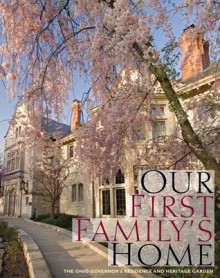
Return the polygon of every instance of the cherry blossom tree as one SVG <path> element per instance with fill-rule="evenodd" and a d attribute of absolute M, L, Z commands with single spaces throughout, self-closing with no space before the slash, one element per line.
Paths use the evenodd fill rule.
<path fill-rule="evenodd" d="M 35 147 L 38 146 L 38 158 L 35 156 L 34 163 L 35 166 L 33 171 L 34 185 L 33 194 L 39 195 L 44 201 L 49 203 L 50 207 L 50 216 L 53 220 L 55 212 L 56 205 L 58 205 L 59 199 L 62 193 L 64 188 L 67 187 L 73 176 L 70 170 L 71 166 L 70 159 L 64 159 L 63 156 L 60 141 L 58 136 L 53 136 L 46 134 L 42 134 L 42 138 L 35 143 Z M 42 154 L 39 157 L 39 153 Z M 41 143 L 44 142 L 44 144 Z"/>
<path fill-rule="evenodd" d="M 78 140 L 82 139 L 87 145 L 81 145 L 88 167 L 93 173 L 96 164 L 96 172 L 104 172 L 123 164 L 122 159 L 131 148 L 131 144 L 125 144 L 130 137 L 130 130 L 139 126 L 141 121 L 153 122 L 149 112 L 149 103 L 155 92 L 155 86 L 159 85 L 165 94 L 170 104 L 170 108 L 176 115 L 181 136 L 177 130 L 166 142 L 166 157 L 170 158 L 171 166 L 178 162 L 189 161 L 188 156 L 193 155 L 191 160 L 198 159 L 206 169 L 216 170 L 216 183 L 220 188 L 220 172 L 218 140 L 220 130 L 212 125 L 205 129 L 204 125 L 200 123 L 202 130 L 194 127 L 188 118 L 187 113 L 191 106 L 202 105 L 194 100 L 186 107 L 182 106 L 174 81 L 177 77 L 176 64 L 179 58 L 178 39 L 175 34 L 177 21 L 172 22 L 172 17 L 178 18 L 178 22 L 183 28 L 192 23 L 196 23 L 196 30 L 203 33 L 206 39 L 209 39 L 213 61 L 217 59 L 219 54 L 219 26 L 220 2 L 212 0 L 196 1 L 185 0 L 181 1 L 131 0 L 92 0 L 88 1 L 68 0 L 51 1 L 47 0 L 26 1 L 26 0 L 1 1 L 0 8 L 2 35 L 1 55 L 2 59 L 1 74 L 6 76 L 8 94 L 14 97 L 20 94 L 24 102 L 28 103 L 33 112 L 37 111 L 37 115 L 54 113 L 58 119 L 62 114 L 62 106 L 67 103 L 68 93 L 73 87 L 72 76 L 77 73 L 87 76 L 91 87 L 85 99 L 84 108 L 89 110 L 100 105 L 99 111 L 93 115 L 93 121 L 85 127 L 86 132 L 81 129 L 77 133 Z M 219 105 L 218 81 L 210 90 L 210 95 L 205 97 L 204 103 L 211 98 L 213 103 L 218 104 L 210 107 L 215 124 L 219 118 L 217 112 Z M 105 128 L 96 129 L 100 121 Z M 136 79 L 132 81 L 133 72 L 138 73 Z M 159 47 L 156 39 L 161 34 Z M 171 153 L 169 146 L 175 146 Z"/>

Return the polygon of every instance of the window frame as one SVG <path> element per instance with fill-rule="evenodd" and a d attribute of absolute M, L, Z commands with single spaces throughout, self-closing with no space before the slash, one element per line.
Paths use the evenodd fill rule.
<path fill-rule="evenodd" d="M 122 173 L 121 169 L 119 169 L 115 176 L 115 184 L 124 184 L 125 182 L 125 176 L 123 172 Z"/>
<path fill-rule="evenodd" d="M 111 194 L 110 189 L 102 189 L 101 192 L 101 214 L 104 216 L 110 216 L 111 214 Z M 108 194 L 104 196 L 107 192 L 108 192 Z"/>
<path fill-rule="evenodd" d="M 154 140 L 158 138 L 166 136 L 166 120 L 164 120 L 160 119 L 162 120 L 157 120 L 154 124 L 152 128 L 152 139 Z M 164 123 L 164 124 L 163 128 L 159 127 L 159 123 Z"/>
<path fill-rule="evenodd" d="M 116 217 L 121 216 L 126 216 L 126 192 L 125 188 L 121 187 L 122 188 L 114 188 L 114 197 L 115 207 L 114 205 L 115 209 L 115 215 Z M 122 198 L 121 199 L 119 198 L 120 196 L 118 195 L 119 191 L 123 192 L 123 194 L 121 196 Z M 119 204 L 120 202 L 124 202 L 120 204 Z M 119 211 L 120 209 L 120 213 Z"/>

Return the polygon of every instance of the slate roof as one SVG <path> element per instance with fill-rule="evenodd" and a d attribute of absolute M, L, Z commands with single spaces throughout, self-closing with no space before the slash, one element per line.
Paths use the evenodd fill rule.
<path fill-rule="evenodd" d="M 50 134 L 52 134 L 56 132 L 57 131 L 61 132 L 61 136 L 62 138 L 66 136 L 70 133 L 70 126 L 54 120 L 44 117 L 43 116 L 42 123 L 42 129 L 46 132 Z"/>

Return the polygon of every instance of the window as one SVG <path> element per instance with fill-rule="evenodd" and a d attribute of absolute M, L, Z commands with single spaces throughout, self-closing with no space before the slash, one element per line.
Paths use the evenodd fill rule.
<path fill-rule="evenodd" d="M 163 117 L 164 115 L 164 107 L 162 106 L 152 106 L 151 109 L 151 116 L 154 117 Z"/>
<path fill-rule="evenodd" d="M 76 202 L 76 184 L 75 184 L 73 185 L 72 186 L 72 202 Z"/>
<path fill-rule="evenodd" d="M 116 177 L 116 184 L 121 184 L 125 182 L 125 178 L 123 173 L 122 172 L 120 168 L 117 173 L 115 179 Z"/>
<path fill-rule="evenodd" d="M 78 201 L 83 201 L 83 185 L 81 182 L 78 186 Z"/>
<path fill-rule="evenodd" d="M 103 190 L 102 193 L 102 214 L 105 215 L 110 215 L 110 190 Z"/>
<path fill-rule="evenodd" d="M 19 150 L 15 150 L 17 151 L 12 151 L 12 152 L 8 154 L 7 159 L 7 171 L 10 172 L 17 170 L 20 168 L 20 154 Z"/>
<path fill-rule="evenodd" d="M 75 146 L 71 145 L 69 147 L 69 158 L 73 157 L 74 153 L 74 147 Z"/>
<path fill-rule="evenodd" d="M 126 202 L 125 193 L 125 189 L 116 189 L 116 215 L 126 215 Z"/>
<path fill-rule="evenodd" d="M 29 197 L 26 197 L 25 201 L 25 205 L 28 206 L 29 206 Z"/>
<path fill-rule="evenodd" d="M 152 138 L 154 139 L 161 136 L 165 136 L 166 134 L 166 130 L 165 121 L 158 121 L 154 124 L 152 134 Z"/>

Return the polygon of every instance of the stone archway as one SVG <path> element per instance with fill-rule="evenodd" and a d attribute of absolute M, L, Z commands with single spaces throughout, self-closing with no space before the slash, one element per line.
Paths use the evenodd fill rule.
<path fill-rule="evenodd" d="M 9 193 L 9 200 L 8 211 L 8 215 L 13 216 L 15 216 L 15 212 L 16 196 L 16 189 L 14 188 L 12 188 Z"/>

